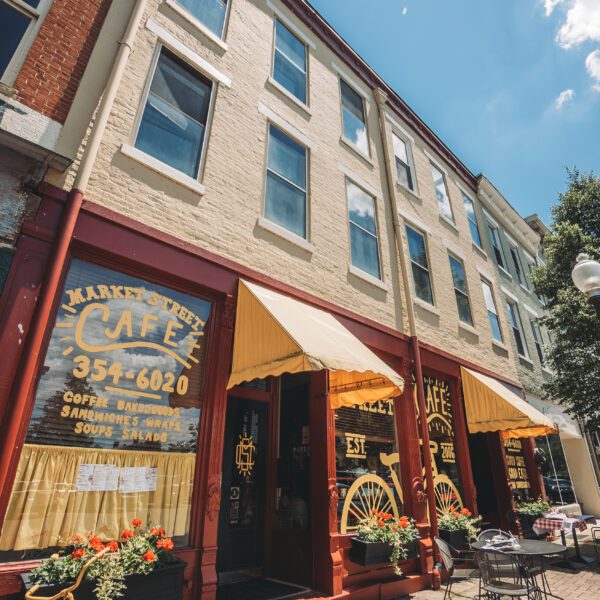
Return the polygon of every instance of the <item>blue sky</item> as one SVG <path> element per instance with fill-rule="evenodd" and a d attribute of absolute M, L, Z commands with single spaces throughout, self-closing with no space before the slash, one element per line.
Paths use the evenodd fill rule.
<path fill-rule="evenodd" d="M 347 41 L 444 141 L 475 174 L 483 172 L 523 216 L 536 212 L 549 224 L 551 206 L 566 185 L 565 166 L 576 166 L 583 171 L 593 170 L 600 176 L 600 0 L 312 0 L 312 4 Z"/>

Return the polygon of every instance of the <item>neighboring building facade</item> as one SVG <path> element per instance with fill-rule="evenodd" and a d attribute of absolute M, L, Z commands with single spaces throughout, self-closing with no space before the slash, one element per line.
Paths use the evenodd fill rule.
<path fill-rule="evenodd" d="M 215 598 L 217 586 L 231 584 L 243 571 L 279 579 L 334 596 L 393 597 L 431 585 L 437 512 L 466 506 L 505 528 L 514 526 L 510 465 L 516 459 L 533 495 L 542 494 L 531 437 L 507 449 L 498 428 L 475 427 L 472 390 L 488 382 L 521 393 L 522 368 L 507 337 L 511 326 L 504 306 L 507 286 L 494 266 L 485 223 L 499 201 L 433 133 L 305 1 L 297 0 L 145 0 L 85 3 L 56 0 L 46 6 L 9 60 L 7 86 L 15 85 L 9 123 L 42 124 L 8 149 L 2 206 L 13 216 L 3 237 L 14 254 L 0 301 L 0 345 L 11 359 L 0 365 L 0 489 L 0 598 L 20 594 L 19 574 L 74 533 L 91 530 L 115 538 L 134 516 L 165 527 L 188 564 L 185 598 Z M 396 578 L 389 567 L 363 567 L 350 560 L 351 537 L 365 505 L 415 517 L 420 533 L 420 557 L 404 563 L 405 580 Z M 48 99 L 47 53 L 59 46 L 71 72 Z M 367 362 L 342 369 L 339 348 L 348 345 Z M 535 250 L 537 235 L 517 218 L 519 243 Z M 31 192 L 22 190 L 22 173 L 36 167 Z M 0 0 L 1 6 L 24 12 L 21 0 Z M 68 47 L 59 26 L 81 45 Z M 23 291 L 42 289 L 41 301 Z M 536 384 L 524 379 L 525 392 Z"/>

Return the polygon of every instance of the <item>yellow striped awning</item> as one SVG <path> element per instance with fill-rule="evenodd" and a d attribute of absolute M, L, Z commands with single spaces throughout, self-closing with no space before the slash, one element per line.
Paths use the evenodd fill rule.
<path fill-rule="evenodd" d="M 228 389 L 245 381 L 291 373 L 329 369 L 329 394 L 332 407 L 349 406 L 389 399 L 401 395 L 404 383 L 402 377 L 378 357 L 349 331 L 331 314 L 250 282 L 239 280 L 231 377 L 228 383 Z"/>
<path fill-rule="evenodd" d="M 557 428 L 553 421 L 495 379 L 461 366 L 462 381 L 467 422 L 470 433 L 500 431 L 503 438 L 516 438 L 538 436 L 548 434 L 557 433 Z"/>

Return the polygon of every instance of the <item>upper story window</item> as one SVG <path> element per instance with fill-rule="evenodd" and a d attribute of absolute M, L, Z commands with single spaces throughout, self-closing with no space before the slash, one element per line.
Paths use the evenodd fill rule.
<path fill-rule="evenodd" d="M 449 255 L 449 259 L 458 310 L 459 320 L 471 326 L 473 325 L 472 313 L 470 305 L 467 283 L 463 262 L 452 255 Z"/>
<path fill-rule="evenodd" d="M 364 154 L 369 155 L 369 145 L 367 131 L 364 101 L 361 95 L 353 89 L 342 79 L 340 79 L 341 102 L 342 106 L 343 137 L 355 146 Z"/>
<path fill-rule="evenodd" d="M 163 48 L 160 53 L 147 97 L 135 143 L 137 148 L 159 160 L 193 178 L 198 178 L 213 87 L 213 83 L 170 52 Z"/>
<path fill-rule="evenodd" d="M 305 44 L 277 19 L 275 25 L 275 42 L 273 68 L 273 78 L 302 103 L 307 104 L 307 49 Z"/>
<path fill-rule="evenodd" d="M 521 260 L 518 249 L 518 247 L 513 244 L 510 244 L 510 253 L 514 268 L 518 283 L 525 288 L 528 289 L 528 284 L 525 272 L 524 272 Z"/>
<path fill-rule="evenodd" d="M 482 248 L 482 244 L 479 230 L 477 218 L 473 201 L 469 198 L 466 194 L 462 193 L 463 200 L 466 213 L 469 224 L 470 231 L 472 240 L 478 247 Z"/>
<path fill-rule="evenodd" d="M 509 319 L 512 329 L 519 356 L 528 357 L 528 353 L 526 344 L 519 313 L 518 308 L 514 302 L 507 301 L 507 310 L 509 315 Z"/>
<path fill-rule="evenodd" d="M 303 238 L 307 238 L 307 172 L 308 164 L 306 148 L 274 126 L 270 124 L 269 129 L 267 171 L 264 214 L 267 219 Z"/>
<path fill-rule="evenodd" d="M 400 138 L 397 134 L 393 133 L 392 136 L 395 160 L 396 165 L 397 181 L 405 187 L 413 191 L 415 190 L 414 179 L 413 166 L 408 145 L 408 142 Z"/>
<path fill-rule="evenodd" d="M 40 24 L 41 20 L 48 10 L 52 0 L 0 0 L 0 81 L 8 85 L 12 85 L 17 76 L 18 70 L 26 56 L 27 52 L 33 41 Z"/>
<path fill-rule="evenodd" d="M 179 4 L 206 26 L 219 38 L 223 37 L 225 23 L 227 11 L 227 0 L 176 0 Z"/>
<path fill-rule="evenodd" d="M 454 220 L 446 183 L 445 176 L 442 171 L 433 164 L 431 164 L 432 174 L 435 191 L 438 204 L 439 212 L 450 221 Z"/>
<path fill-rule="evenodd" d="M 348 209 L 350 232 L 351 259 L 354 266 L 381 280 L 381 274 L 377 227 L 376 208 L 375 199 L 364 191 L 350 180 L 346 180 L 346 185 L 348 201 Z"/>
<path fill-rule="evenodd" d="M 494 224 L 488 223 L 488 231 L 490 242 L 492 246 L 496 262 L 502 269 L 506 270 L 506 266 L 503 252 L 498 229 Z"/>
<path fill-rule="evenodd" d="M 406 230 L 412 271 L 415 295 L 420 299 L 430 304 L 434 304 L 427 250 L 424 235 L 408 226 L 406 226 Z"/>
<path fill-rule="evenodd" d="M 503 342 L 503 338 L 499 320 L 498 313 L 491 284 L 483 278 L 482 281 L 482 288 L 488 314 L 489 321 L 493 339 L 501 343 Z"/>
<path fill-rule="evenodd" d="M 540 327 L 538 321 L 535 319 L 531 319 L 530 322 L 532 332 L 535 345 L 539 360 L 541 365 L 544 366 L 546 361 L 545 358 L 545 354 L 543 344 L 543 340 Z"/>

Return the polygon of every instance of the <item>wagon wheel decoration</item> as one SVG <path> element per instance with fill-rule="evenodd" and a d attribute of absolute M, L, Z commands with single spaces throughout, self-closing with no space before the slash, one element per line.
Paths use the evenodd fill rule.
<path fill-rule="evenodd" d="M 453 509 L 460 511 L 463 507 L 462 499 L 458 490 L 454 483 L 445 475 L 438 475 L 434 477 L 434 490 L 436 507 L 436 511 L 439 518 L 444 515 L 449 513 Z"/>
<path fill-rule="evenodd" d="M 351 486 L 348 490 L 344 503 L 342 511 L 340 527 L 340 532 L 345 533 L 352 530 L 356 530 L 357 526 L 348 524 L 349 518 L 354 518 L 359 521 L 369 518 L 372 514 L 373 510 L 392 513 L 396 519 L 399 516 L 396 502 L 392 490 L 388 485 L 381 477 L 369 474 L 359 477 Z"/>

